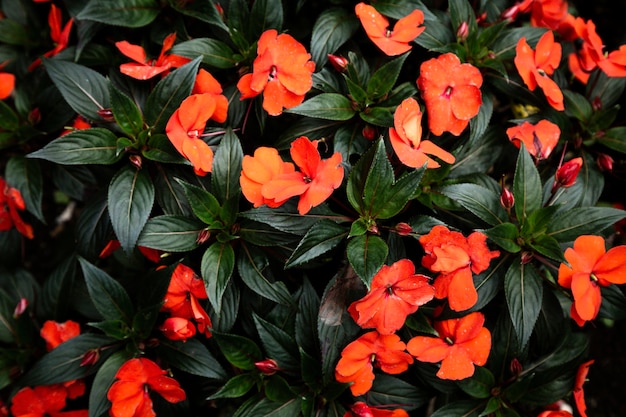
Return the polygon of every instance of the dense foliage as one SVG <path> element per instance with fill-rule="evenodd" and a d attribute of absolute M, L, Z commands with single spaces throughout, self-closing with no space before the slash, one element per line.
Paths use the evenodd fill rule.
<path fill-rule="evenodd" d="M 626 318 L 625 212 L 619 202 L 626 150 L 626 116 L 619 110 L 626 84 L 626 45 L 607 51 L 594 26 L 564 0 L 422 0 L 0 0 L 0 416 L 137 417 L 160 415 L 230 415 L 238 417 L 587 416 L 583 386 L 593 360 L 589 355 L 589 329 Z"/>

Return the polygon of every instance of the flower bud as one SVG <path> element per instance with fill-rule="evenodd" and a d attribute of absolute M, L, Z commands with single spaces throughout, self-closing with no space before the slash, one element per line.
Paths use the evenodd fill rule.
<path fill-rule="evenodd" d="M 112 122 L 115 121 L 112 110 L 110 109 L 99 109 L 98 108 L 97 113 L 103 119 L 108 122 Z"/>
<path fill-rule="evenodd" d="M 600 153 L 598 156 L 596 161 L 599 167 L 602 171 L 611 172 L 613 168 L 613 165 L 614 161 L 612 157 L 606 154 Z"/>
<path fill-rule="evenodd" d="M 329 61 L 335 70 L 341 73 L 345 72 L 349 63 L 349 61 L 344 57 L 336 55 L 330 54 L 326 55 L 328 56 Z"/>
<path fill-rule="evenodd" d="M 374 417 L 374 415 L 371 409 L 366 403 L 362 402 L 357 402 L 351 406 L 351 411 L 354 417 Z"/>
<path fill-rule="evenodd" d="M 466 40 L 469 33 L 469 26 L 467 22 L 463 21 L 459 26 L 457 29 L 456 36 L 459 41 L 462 41 Z"/>
<path fill-rule="evenodd" d="M 29 112 L 28 117 L 28 121 L 33 125 L 34 125 L 38 124 L 41 120 L 41 114 L 40 109 L 36 107 Z"/>
<path fill-rule="evenodd" d="M 521 363 L 517 358 L 513 358 L 510 363 L 509 368 L 511 374 L 517 377 L 523 371 L 523 367 Z"/>
<path fill-rule="evenodd" d="M 100 350 L 98 348 L 94 349 L 91 349 L 84 353 L 80 363 L 79 366 L 83 367 L 84 366 L 91 366 L 95 364 L 99 359 L 100 354 Z"/>
<path fill-rule="evenodd" d="M 599 111 L 602 109 L 603 105 L 602 101 L 600 97 L 596 96 L 592 101 L 592 109 L 595 111 Z"/>
<path fill-rule="evenodd" d="M 412 227 L 407 223 L 403 222 L 399 222 L 395 227 L 395 232 L 401 236 L 406 236 L 410 235 L 413 231 Z"/>
<path fill-rule="evenodd" d="M 16 318 L 20 317 L 26 310 L 28 306 L 28 300 L 25 298 L 21 298 L 17 304 L 15 308 L 13 313 L 13 317 Z"/>
<path fill-rule="evenodd" d="M 506 9 L 501 13 L 500 18 L 504 20 L 515 20 L 520 11 L 519 5 L 517 4 L 511 7 L 507 9 Z"/>
<path fill-rule="evenodd" d="M 529 251 L 523 251 L 521 255 L 521 264 L 527 264 L 532 261 L 532 260 L 534 257 L 533 253 Z"/>
<path fill-rule="evenodd" d="M 255 363 L 255 367 L 262 373 L 267 376 L 274 375 L 277 371 L 281 370 L 278 366 L 277 362 L 273 359 L 265 359 L 267 360 L 260 361 Z"/>
<path fill-rule="evenodd" d="M 135 154 L 131 154 L 129 157 L 129 162 L 139 170 L 142 168 L 142 157 L 139 155 Z"/>
<path fill-rule="evenodd" d="M 362 130 L 362 136 L 366 139 L 370 141 L 371 141 L 376 137 L 376 133 L 377 133 L 376 129 L 374 126 L 367 124 Z"/>
<path fill-rule="evenodd" d="M 196 239 L 196 243 L 200 245 L 204 244 L 211 236 L 211 232 L 209 230 L 205 229 L 204 229 L 199 232 L 197 237 Z"/>
<path fill-rule="evenodd" d="M 581 157 L 577 157 L 565 163 L 557 169 L 555 176 L 555 180 L 552 188 L 553 192 L 560 187 L 565 188 L 571 187 L 575 182 L 583 162 Z"/>
<path fill-rule="evenodd" d="M 501 206 L 507 210 L 511 209 L 513 206 L 515 202 L 514 196 L 512 192 L 507 188 L 503 187 L 502 190 L 500 198 L 500 202 Z"/>

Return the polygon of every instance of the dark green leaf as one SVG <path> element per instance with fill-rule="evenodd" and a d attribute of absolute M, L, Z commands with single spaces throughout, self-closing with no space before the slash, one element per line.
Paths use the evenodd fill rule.
<path fill-rule="evenodd" d="M 516 225 L 507 222 L 497 225 L 490 229 L 484 230 L 483 233 L 487 235 L 491 240 L 507 251 L 513 253 L 518 253 L 521 249 L 517 242 L 519 232 Z"/>
<path fill-rule="evenodd" d="M 299 347 L 312 355 L 318 351 L 317 342 L 318 338 L 316 325 L 317 321 L 320 303 L 319 297 L 308 279 L 305 278 L 301 287 L 298 302 L 298 309 L 296 316 L 295 337 Z"/>
<path fill-rule="evenodd" d="M 523 223 L 528 216 L 534 211 L 540 208 L 542 204 L 542 187 L 540 177 L 531 155 L 530 155 L 522 143 L 517 161 L 514 179 L 513 192 L 515 199 L 514 209 L 518 219 Z"/>
<path fill-rule="evenodd" d="M 479 185 L 468 183 L 462 184 L 455 184 L 447 186 L 441 189 L 441 192 L 490 225 L 495 226 L 503 223 L 508 220 L 508 215 L 500 203 L 500 198 L 492 191 Z"/>
<path fill-rule="evenodd" d="M 393 116 L 389 108 L 383 108 L 378 106 L 376 107 L 369 107 L 364 111 L 359 113 L 359 117 L 364 121 L 370 124 L 386 128 L 393 126 Z"/>
<path fill-rule="evenodd" d="M 613 320 L 622 320 L 626 319 L 626 297 L 624 293 L 620 288 L 620 286 L 610 285 L 609 286 L 601 288 L 602 301 L 598 315 L 600 317 L 607 318 Z"/>
<path fill-rule="evenodd" d="M 241 173 L 241 169 L 243 157 L 243 151 L 239 139 L 231 129 L 228 129 L 222 139 L 215 153 L 212 167 L 211 188 L 218 201 L 223 204 L 226 201 L 240 194 L 241 189 L 239 180 Z"/>
<path fill-rule="evenodd" d="M 388 248 L 384 240 L 377 236 L 368 234 L 350 239 L 347 246 L 347 254 L 348 260 L 355 271 L 365 284 L 369 287 L 372 279 L 378 270 L 383 266 L 388 254 Z"/>
<path fill-rule="evenodd" d="M 252 340 L 238 335 L 214 332 L 213 337 L 216 341 L 222 353 L 231 365 L 243 370 L 252 370 L 256 369 L 254 363 L 263 359 L 263 355 L 260 349 Z"/>
<path fill-rule="evenodd" d="M 530 246 L 537 252 L 547 257 L 559 262 L 565 262 L 565 259 L 563 255 L 563 251 L 560 246 L 558 241 L 554 238 L 550 236 L 546 235 L 540 235 L 535 238 L 530 242 Z"/>
<path fill-rule="evenodd" d="M 131 356 L 128 352 L 121 350 L 111 355 L 102 365 L 98 370 L 94 379 L 92 388 L 89 393 L 89 417 L 101 417 L 111 408 L 111 403 L 107 397 L 108 391 L 115 379 L 115 375 L 119 369 Z"/>
<path fill-rule="evenodd" d="M 363 137 L 362 132 L 363 128 L 358 124 L 347 124 L 338 128 L 334 134 L 333 143 L 333 148 L 335 152 L 339 152 L 342 156 L 342 161 L 350 161 L 351 155 L 362 155 L 370 144 L 368 140 Z"/>
<path fill-rule="evenodd" d="M 228 243 L 214 242 L 205 252 L 202 258 L 201 267 L 202 275 L 209 300 L 212 306 L 217 312 L 221 312 L 221 307 L 222 297 L 233 272 L 235 263 L 235 255 L 231 245 Z"/>
<path fill-rule="evenodd" d="M 209 192 L 203 188 L 187 183 L 179 179 L 178 183 L 182 185 L 190 205 L 195 215 L 203 222 L 213 228 L 218 228 L 220 219 L 220 205 L 216 198 Z"/>
<path fill-rule="evenodd" d="M 622 153 L 626 153 L 626 127 L 621 126 L 619 127 L 614 127 L 605 131 L 605 134 L 599 137 L 597 140 L 604 145 L 614 150 Z"/>
<path fill-rule="evenodd" d="M 170 6 L 175 10 L 185 15 L 190 16 L 217 27 L 226 31 L 229 29 L 224 22 L 222 17 L 216 7 L 213 0 L 207 1 L 180 2 L 177 0 L 169 0 Z"/>
<path fill-rule="evenodd" d="M 253 246 L 242 244 L 240 253 L 237 259 L 237 268 L 240 276 L 245 285 L 259 295 L 277 303 L 287 305 L 293 305 L 294 303 L 288 290 L 284 283 L 280 281 L 274 282 L 274 278 L 269 278 L 271 273 L 269 269 L 269 262 L 266 256 Z"/>
<path fill-rule="evenodd" d="M 196 220 L 187 217 L 164 215 L 151 218 L 147 222 L 138 238 L 137 245 L 169 252 L 185 252 L 190 251 L 198 247 L 198 238 L 200 233 L 205 229 L 204 225 Z"/>
<path fill-rule="evenodd" d="M 455 41 L 455 35 L 450 29 L 449 25 L 444 24 L 437 19 L 431 20 L 425 23 L 425 31 L 417 37 L 414 42 L 426 49 L 432 51 L 447 52 L 449 48 L 449 44 Z"/>
<path fill-rule="evenodd" d="M 507 303 L 509 310 L 510 316 L 514 326 L 520 346 L 524 347 L 528 341 L 533 330 L 536 321 L 541 309 L 543 288 L 540 276 L 531 264 L 522 264 L 518 257 L 509 268 L 505 276 L 504 286 Z"/>
<path fill-rule="evenodd" d="M 286 263 L 284 268 L 288 268 L 304 264 L 323 255 L 341 243 L 348 235 L 348 230 L 342 226 L 330 220 L 321 220 L 313 225 L 302 239 Z"/>
<path fill-rule="evenodd" d="M 502 136 L 505 132 L 498 126 L 491 125 L 475 144 L 466 144 L 458 151 L 454 152 L 456 160 L 450 171 L 449 178 L 457 178 L 466 175 L 470 175 L 479 172 L 487 172 L 500 157 L 505 145 L 502 140 Z"/>
<path fill-rule="evenodd" d="M 255 39 L 258 37 L 264 32 L 269 29 L 275 29 L 280 32 L 283 22 L 283 6 L 281 0 L 256 0 L 253 4 L 250 13 L 249 21 L 251 33 Z"/>
<path fill-rule="evenodd" d="M 93 196 L 81 211 L 78 217 L 76 228 L 76 239 L 77 243 L 76 248 L 78 253 L 88 259 L 96 259 L 109 240 L 112 232 L 112 228 L 108 214 L 106 196 L 102 193 Z"/>
<path fill-rule="evenodd" d="M 254 314 L 254 320 L 256 328 L 262 343 L 265 349 L 266 355 L 276 361 L 281 369 L 291 371 L 295 371 L 299 370 L 299 354 L 297 345 L 293 337 L 284 330 L 265 320 Z"/>
<path fill-rule="evenodd" d="M 428 402 L 430 396 L 428 391 L 420 387 L 412 385 L 396 377 L 382 373 L 376 375 L 372 388 L 368 393 L 368 404 L 384 406 L 390 404 L 394 404 L 401 405 L 404 410 L 413 410 L 422 406 Z"/>
<path fill-rule="evenodd" d="M 127 254 L 132 253 L 141 232 L 149 217 L 154 201 L 155 190 L 149 175 L 146 170 L 138 170 L 131 166 L 125 166 L 111 180 L 108 191 L 108 211 L 114 231 L 122 247 Z"/>
<path fill-rule="evenodd" d="M 42 210 L 42 200 L 44 188 L 43 183 L 43 178 L 39 162 L 16 156 L 9 159 L 6 164 L 4 177 L 6 181 L 10 186 L 19 190 L 21 194 L 28 211 L 36 216 L 41 222 L 45 223 L 45 219 Z"/>
<path fill-rule="evenodd" d="M 117 153 L 117 138 L 110 130 L 101 128 L 89 128 L 91 129 L 77 130 L 72 132 L 48 143 L 45 147 L 27 155 L 30 158 L 38 158 L 65 165 L 99 164 L 108 165 L 113 164 L 119 160 Z"/>
<path fill-rule="evenodd" d="M 141 112 L 134 101 L 114 86 L 112 84 L 109 91 L 111 104 L 111 108 L 115 120 L 122 130 L 132 137 L 136 137 L 143 128 L 143 120 Z"/>
<path fill-rule="evenodd" d="M 159 6 L 156 0 L 109 0 L 105 1 L 89 1 L 76 18 L 80 20 L 90 20 L 115 26 L 120 26 L 136 28 L 145 26 L 152 22 L 156 17 L 160 10 Z"/>
<path fill-rule="evenodd" d="M 333 53 L 350 38 L 359 27 L 359 22 L 353 13 L 348 13 L 344 8 L 330 8 L 322 12 L 316 20 L 311 37 L 311 53 L 312 59 L 317 65 L 318 70 L 327 62 L 327 54 Z"/>
<path fill-rule="evenodd" d="M 4 131 L 12 131 L 16 130 L 19 126 L 19 120 L 18 116 L 13 109 L 7 105 L 4 101 L 0 101 L 0 127 Z M 4 20 L 0 20 L 1 23 Z"/>
<path fill-rule="evenodd" d="M 76 259 L 73 257 L 68 257 L 53 270 L 43 284 L 41 293 L 42 315 L 49 319 L 55 320 L 61 322 L 65 317 L 70 307 L 64 298 L 71 290 L 76 276 Z"/>
<path fill-rule="evenodd" d="M 610 226 L 616 222 L 626 217 L 626 211 L 616 209 L 609 207 L 585 207 L 581 208 L 576 208 L 556 215 L 548 226 L 547 234 L 562 243 L 574 241 L 578 236 L 588 234 L 596 234 Z"/>
<path fill-rule="evenodd" d="M 90 297 L 96 308 L 105 320 L 119 320 L 131 326 L 133 313 L 133 305 L 128 294 L 121 284 L 103 271 L 82 258 L 78 258 L 84 277 Z"/>
<path fill-rule="evenodd" d="M 66 101 L 72 109 L 89 120 L 102 121 L 102 117 L 98 114 L 98 110 L 106 109 L 110 107 L 109 100 L 109 81 L 99 73 L 91 69 L 81 65 L 66 61 L 55 59 L 44 59 L 44 64 L 48 74 Z M 92 2 L 89 4 L 94 4 L 97 2 Z"/>
<path fill-rule="evenodd" d="M 484 407 L 484 402 L 475 401 L 469 400 L 458 401 L 449 403 L 436 410 L 430 417 L 449 417 L 453 416 L 458 417 L 478 417 L 480 413 Z"/>
<path fill-rule="evenodd" d="M 83 165 L 54 165 L 51 175 L 54 185 L 62 192 L 71 198 L 80 201 L 84 201 L 88 191 L 96 184 L 97 180 L 90 167 Z"/>
<path fill-rule="evenodd" d="M 170 117 L 179 106 L 183 100 L 189 96 L 193 87 L 201 58 L 199 57 L 177 69 L 169 74 L 159 82 L 151 92 L 146 101 L 144 112 L 145 120 L 155 133 L 161 133 L 164 129 Z"/>
<path fill-rule="evenodd" d="M 208 38 L 197 38 L 174 45 L 171 51 L 174 54 L 187 57 L 191 59 L 201 56 L 203 63 L 215 68 L 224 69 L 233 68 L 238 63 L 235 57 L 235 52 L 225 43 L 216 39 Z"/>
<path fill-rule="evenodd" d="M 298 106 L 292 108 L 285 111 L 287 113 L 291 113 L 314 118 L 342 121 L 351 119 L 354 116 L 355 112 L 349 99 L 341 94 L 329 93 L 322 93 L 304 102 Z"/>
<path fill-rule="evenodd" d="M 177 180 L 182 178 L 188 181 L 192 181 L 192 177 L 196 177 L 188 169 L 177 167 L 169 167 L 166 169 L 159 165 L 154 179 L 155 183 L 156 198 L 159 205 L 165 214 L 172 215 L 178 215 L 192 217 L 193 211 L 189 205 L 182 186 Z"/>
<path fill-rule="evenodd" d="M 189 165 L 189 162 L 178 152 L 165 134 L 154 134 L 148 139 L 147 148 L 142 150 L 142 155 L 151 160 L 154 161 L 166 163 L 171 163 Z"/>
<path fill-rule="evenodd" d="M 238 398 L 244 395 L 258 382 L 259 378 L 251 373 L 245 373 L 243 374 L 237 375 L 228 380 L 225 385 L 221 387 L 218 391 L 207 398 L 207 400 L 211 400 L 223 398 Z"/>
<path fill-rule="evenodd" d="M 116 339 L 117 340 L 123 340 L 128 338 L 131 334 L 131 330 L 129 326 L 120 320 L 106 320 L 104 321 L 96 322 L 92 322 L 88 323 L 88 325 L 101 331 L 106 335 Z"/>
<path fill-rule="evenodd" d="M 213 356 L 202 342 L 194 338 L 191 338 L 184 342 L 180 341 L 170 341 L 162 340 L 158 348 L 160 356 L 174 367 L 190 374 L 212 379 L 224 379 L 227 375 L 225 371 L 219 363 Z"/>
<path fill-rule="evenodd" d="M 501 60 L 505 60 L 514 58 L 517 44 L 520 38 L 524 37 L 532 48 L 533 48 L 541 36 L 546 32 L 546 28 L 542 28 L 525 26 L 525 27 L 514 28 L 503 32 L 491 49 L 496 56 Z"/>
<path fill-rule="evenodd" d="M 448 2 L 450 17 L 451 22 L 453 30 L 458 30 L 462 23 L 468 24 L 469 26 L 470 33 L 476 29 L 476 17 L 474 11 L 472 7 L 468 0 L 449 0 Z"/>
<path fill-rule="evenodd" d="M 474 398 L 483 399 L 489 398 L 491 395 L 491 391 L 495 384 L 495 380 L 494 376 L 487 368 L 481 367 L 476 367 L 473 376 L 471 377 L 457 382 L 457 385 L 467 394 Z"/>
<path fill-rule="evenodd" d="M 479 144 L 488 128 L 493 112 L 493 95 L 486 93 L 482 93 L 482 103 L 477 116 L 470 119 L 470 136 L 467 145 L 472 147 Z"/>
<path fill-rule="evenodd" d="M 565 109 L 566 107 L 566 112 L 574 116 L 575 118 L 584 123 L 590 119 L 593 113 L 593 109 L 586 97 L 578 93 L 574 92 L 570 90 L 563 90 Z"/>
<path fill-rule="evenodd" d="M 405 60 L 410 53 L 405 53 L 382 66 L 372 75 L 367 86 L 367 94 L 370 99 L 377 99 L 384 96 L 392 90 L 399 75 Z"/>

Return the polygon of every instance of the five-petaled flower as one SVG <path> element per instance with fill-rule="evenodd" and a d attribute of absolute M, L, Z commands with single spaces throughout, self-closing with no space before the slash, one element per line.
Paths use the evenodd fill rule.
<path fill-rule="evenodd" d="M 65 387 L 61 384 L 55 384 L 53 385 L 37 386 L 33 388 L 29 387 L 25 387 L 18 391 L 12 399 L 11 412 L 14 417 L 88 417 L 88 410 L 62 411 L 65 407 L 68 396 Z"/>
<path fill-rule="evenodd" d="M 131 44 L 126 41 L 121 41 L 114 43 L 121 53 L 136 62 L 125 63 L 120 65 L 120 72 L 133 78 L 140 80 L 146 80 L 163 73 L 164 74 L 172 68 L 177 68 L 189 62 L 189 58 L 167 53 L 173 46 L 176 39 L 176 33 L 172 33 L 164 39 L 162 48 L 158 59 L 148 59 L 145 49 L 138 45 Z"/>
<path fill-rule="evenodd" d="M 54 44 L 54 48 L 43 54 L 44 57 L 49 58 L 55 56 L 68 47 L 70 35 L 74 19 L 71 17 L 62 29 L 62 10 L 53 4 L 51 4 L 51 8 L 48 17 L 48 22 L 50 29 L 50 37 Z M 41 64 L 42 58 L 38 58 L 29 65 L 28 70 L 31 71 Z"/>
<path fill-rule="evenodd" d="M 574 299 L 570 311 L 571 316 L 579 326 L 583 326 L 585 322 L 595 319 L 599 311 L 602 299 L 600 287 L 612 284 L 626 284 L 626 245 L 614 247 L 606 251 L 604 239 L 600 236 L 582 235 L 575 240 L 573 248 L 566 248 L 564 255 L 568 263 L 561 263 L 558 273 L 558 282 L 561 286 L 571 289 Z"/>
<path fill-rule="evenodd" d="M 372 281 L 370 289 L 366 296 L 350 305 L 349 311 L 354 320 L 363 328 L 374 328 L 381 334 L 391 334 L 403 326 L 407 316 L 417 311 L 418 307 L 433 299 L 435 290 L 429 283 L 429 279 L 426 275 L 416 274 L 414 264 L 409 259 L 402 259 L 389 266 L 385 265 L 377 272 Z"/>
<path fill-rule="evenodd" d="M 435 135 L 439 136 L 447 131 L 458 137 L 469 123 L 470 119 L 478 114 L 482 101 L 481 87 L 483 80 L 481 73 L 477 68 L 468 63 L 461 64 L 460 60 L 454 53 L 447 53 L 422 63 L 420 67 L 420 74 L 417 83 L 425 102 L 428 119 L 429 130 Z"/>
<path fill-rule="evenodd" d="M 563 95 L 560 88 L 550 77 L 559 66 L 561 58 L 561 45 L 554 41 L 554 35 L 552 31 L 547 31 L 539 40 L 534 51 L 528 44 L 525 37 L 520 38 L 516 47 L 516 55 L 514 59 L 514 63 L 522 79 L 528 88 L 533 92 L 539 85 L 550 105 L 555 109 L 560 111 L 564 110 Z"/>
<path fill-rule="evenodd" d="M 389 129 L 389 134 L 390 142 L 396 154 L 401 162 L 408 167 L 419 168 L 426 164 L 426 168 L 437 168 L 441 165 L 430 156 L 434 156 L 448 163 L 454 163 L 455 157 L 432 142 L 428 140 L 422 140 L 422 113 L 416 100 L 412 98 L 407 98 L 397 107 L 394 116 L 394 127 Z"/>
<path fill-rule="evenodd" d="M 372 406 L 360 401 L 353 404 L 343 417 L 408 417 L 408 413 L 403 409 L 399 408 L 393 410 L 382 408 L 386 406 Z"/>
<path fill-rule="evenodd" d="M 534 125 L 526 121 L 520 125 L 508 128 L 506 132 L 509 139 L 516 147 L 520 148 L 520 142 L 524 144 L 529 153 L 539 160 L 548 158 L 557 144 L 561 134 L 560 128 L 556 124 L 544 119 Z"/>
<path fill-rule="evenodd" d="M 473 375 L 475 370 L 475 365 L 481 366 L 485 364 L 489 355 L 491 347 L 491 332 L 484 326 L 484 315 L 479 312 L 473 312 L 464 317 L 434 322 L 434 327 L 440 337 L 414 336 L 407 344 L 407 351 L 419 361 L 433 363 L 442 362 L 436 376 L 442 379 L 459 380 L 467 378 Z"/>
<path fill-rule="evenodd" d="M 351 383 L 350 390 L 354 396 L 363 395 L 371 389 L 374 378 L 373 368 L 376 367 L 389 374 L 399 374 L 407 370 L 409 365 L 413 363 L 413 358 L 405 352 L 406 345 L 396 334 L 381 335 L 375 330 L 364 334 L 344 348 L 335 370 L 335 377 L 338 382 Z"/>
<path fill-rule="evenodd" d="M 184 319 L 194 319 L 198 327 L 198 331 L 207 337 L 211 337 L 210 329 L 212 325 L 210 318 L 198 300 L 208 298 L 203 280 L 196 275 L 192 269 L 182 264 L 178 264 L 173 272 L 161 311 L 165 311 L 170 313 L 172 317 L 176 317 Z M 164 331 L 167 336 L 172 329 L 171 324 L 166 326 Z M 178 322 L 179 331 L 184 331 Z"/>
<path fill-rule="evenodd" d="M 434 282 L 435 291 L 435 297 L 439 299 L 447 298 L 451 309 L 455 311 L 461 311 L 471 308 L 479 299 L 473 282 L 472 273 L 479 274 L 487 269 L 492 259 L 500 255 L 499 251 L 490 251 L 486 244 L 486 236 L 479 232 L 474 232 L 466 238 L 459 232 L 450 231 L 446 226 L 437 225 L 426 235 L 421 236 L 419 240 L 425 251 L 425 255 L 422 259 L 422 265 L 431 271 L 439 273 Z"/>
<path fill-rule="evenodd" d="M 30 239 L 33 239 L 34 235 L 32 226 L 24 222 L 20 216 L 19 211 L 24 211 L 26 206 L 21 193 L 18 189 L 9 186 L 4 178 L 0 177 L 0 231 L 6 231 L 10 230 L 14 227 L 20 233 L 24 236 Z"/>
<path fill-rule="evenodd" d="M 258 41 L 257 56 L 253 63 L 253 72 L 246 74 L 239 80 L 237 87 L 241 93 L 241 99 L 253 98 L 263 92 L 263 108 L 272 116 L 280 115 L 284 109 L 292 108 L 302 103 L 305 95 L 312 87 L 312 75 L 315 70 L 315 63 L 310 60 L 311 56 L 302 45 L 289 34 L 279 34 L 274 28 L 264 32 Z"/>
<path fill-rule="evenodd" d="M 152 401 L 148 389 L 158 392 L 167 402 L 176 403 L 184 400 L 187 396 L 176 380 L 166 375 L 166 371 L 161 369 L 157 364 L 146 358 L 133 358 L 124 363 L 117 372 L 115 376 L 116 381 L 110 386 L 107 397 L 111 402 L 110 415 L 114 417 L 155 417 Z"/>
<path fill-rule="evenodd" d="M 264 203 L 274 207 L 278 206 L 291 197 L 299 196 L 298 210 L 301 215 L 308 213 L 311 209 L 325 201 L 342 182 L 344 174 L 341 153 L 335 152 L 330 158 L 322 160 L 317 147 L 317 141 L 312 141 L 302 135 L 292 143 L 290 152 L 292 159 L 300 171 L 295 171 L 277 159 L 272 151 L 264 150 L 257 161 L 256 151 L 253 160 L 249 158 L 244 163 L 240 181 L 243 194 L 256 206 Z M 271 160 L 261 160 L 263 155 L 271 156 Z"/>
<path fill-rule="evenodd" d="M 402 54 L 412 49 L 410 43 L 425 30 L 424 24 L 424 13 L 420 10 L 416 9 L 408 15 L 401 18 L 395 24 L 393 30 L 389 30 L 389 21 L 377 11 L 374 7 L 361 2 L 356 5 L 355 11 L 369 39 L 381 50 L 388 56 L 394 56 Z"/>
<path fill-rule="evenodd" d="M 75 337 L 80 334 L 80 324 L 74 321 L 70 320 L 61 323 L 51 320 L 47 320 L 43 325 L 40 331 L 40 335 L 46 342 L 46 349 L 49 351 L 55 348 L 62 343 Z"/>

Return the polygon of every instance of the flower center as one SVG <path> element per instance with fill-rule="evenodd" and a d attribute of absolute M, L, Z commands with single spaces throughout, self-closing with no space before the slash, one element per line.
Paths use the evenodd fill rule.
<path fill-rule="evenodd" d="M 313 182 L 312 181 L 312 178 L 311 178 L 307 176 L 303 176 L 303 181 L 308 184 L 309 183 Z"/>
<path fill-rule="evenodd" d="M 193 130 L 189 131 L 188 130 L 187 134 L 189 138 L 196 138 L 200 137 L 201 133 L 198 129 Z"/>
<path fill-rule="evenodd" d="M 387 29 L 385 33 L 385 37 L 387 37 L 387 38 L 391 37 L 392 33 L 392 31 L 388 29 Z"/>
<path fill-rule="evenodd" d="M 451 345 L 455 345 L 454 344 L 453 340 L 449 337 L 446 337 L 444 340 L 447 344 Z"/>
<path fill-rule="evenodd" d="M 445 98 L 450 98 L 451 95 L 453 90 L 452 86 L 448 86 L 444 92 L 443 95 Z"/>
<path fill-rule="evenodd" d="M 277 74 L 277 69 L 275 65 L 273 65 L 270 69 L 269 78 L 268 76 L 269 81 L 271 81 L 275 79 Z"/>
<path fill-rule="evenodd" d="M 388 295 L 394 295 L 393 287 L 390 285 L 387 286 L 387 291 Z"/>

